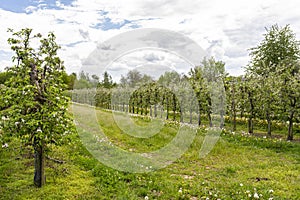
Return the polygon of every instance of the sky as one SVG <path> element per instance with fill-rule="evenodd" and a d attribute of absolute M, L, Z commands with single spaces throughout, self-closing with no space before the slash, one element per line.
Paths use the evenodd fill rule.
<path fill-rule="evenodd" d="M 8 28 L 12 28 L 16 31 L 26 27 L 33 28 L 33 32 L 45 35 L 50 31 L 54 32 L 57 38 L 57 42 L 61 47 L 59 54 L 65 64 L 68 73 L 85 70 L 85 64 L 96 49 L 113 50 L 108 41 L 114 40 L 114 48 L 127 45 L 124 37 L 132 41 L 136 39 L 134 35 L 141 29 L 158 29 L 170 31 L 171 35 L 170 39 L 156 37 L 151 43 L 163 44 L 167 49 L 171 48 L 174 52 L 161 49 L 147 49 L 139 48 L 133 49 L 127 48 L 127 52 L 123 52 L 97 71 L 91 73 L 100 73 L 106 70 L 112 73 L 114 79 L 119 79 L 121 74 L 125 74 L 128 69 L 136 69 L 157 75 L 160 69 L 174 69 L 181 73 L 185 73 L 193 66 L 175 52 L 182 52 L 181 46 L 174 43 L 178 41 L 173 36 L 177 33 L 181 34 L 181 39 L 188 38 L 204 50 L 207 57 L 213 56 L 218 60 L 225 62 L 226 71 L 232 75 L 240 75 L 244 73 L 244 67 L 250 62 L 249 49 L 258 45 L 266 32 L 265 28 L 275 24 L 282 26 L 289 24 L 291 28 L 296 34 L 298 40 L 300 36 L 300 14 L 299 9 L 300 1 L 296 0 L 254 0 L 250 1 L 240 0 L 152 0 L 47 0 L 0 0 L 0 72 L 6 67 L 12 65 L 11 60 L 12 52 L 7 42 L 11 34 L 6 32 Z"/>

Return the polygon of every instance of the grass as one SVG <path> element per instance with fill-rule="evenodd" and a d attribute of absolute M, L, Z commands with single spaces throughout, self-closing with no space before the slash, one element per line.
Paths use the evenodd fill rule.
<path fill-rule="evenodd" d="M 64 164 L 59 164 L 47 159 L 47 185 L 40 189 L 33 186 L 33 158 L 31 148 L 21 148 L 20 142 L 16 139 L 11 139 L 8 148 L 0 148 L 0 199 L 145 199 L 146 195 L 150 199 L 253 199 L 256 193 L 260 199 L 300 199 L 300 144 L 273 138 L 256 137 L 245 135 L 223 131 L 220 138 L 210 153 L 205 158 L 199 158 L 199 153 L 206 133 L 204 129 L 198 129 L 190 148 L 177 160 L 164 168 L 147 173 L 132 173 L 119 171 L 106 166 L 94 158 L 84 146 L 80 137 L 76 134 L 70 135 L 70 142 L 60 147 L 53 147 L 53 152 L 48 156 L 66 161 Z M 105 134 L 113 144 L 129 152 L 150 152 L 162 148 L 174 138 L 179 128 L 179 124 L 167 121 L 159 133 L 149 138 L 138 138 L 130 136 L 116 125 L 111 112 L 100 110 L 96 111 L 99 124 Z M 152 121 L 145 117 L 134 117 L 132 121 L 146 127 Z M 85 107 L 74 107 L 79 110 Z"/>

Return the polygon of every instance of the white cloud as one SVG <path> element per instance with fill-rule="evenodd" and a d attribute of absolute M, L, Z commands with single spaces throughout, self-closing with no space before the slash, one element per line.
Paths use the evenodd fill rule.
<path fill-rule="evenodd" d="M 0 23 L 1 27 L 0 32 L 0 50 L 9 51 L 9 46 L 5 40 L 10 36 L 6 31 L 8 27 L 17 30 L 26 27 L 32 27 L 36 32 L 40 32 L 45 35 L 49 31 L 54 31 L 57 37 L 58 43 L 62 45 L 62 50 L 60 54 L 65 62 L 68 72 L 78 71 L 82 66 L 81 60 L 89 55 L 97 45 L 98 41 L 102 42 L 125 31 L 132 30 L 132 27 L 153 28 L 161 28 L 179 32 L 189 37 L 199 44 L 202 48 L 207 49 L 209 53 L 226 62 L 228 73 L 239 75 L 243 71 L 239 66 L 245 66 L 249 60 L 247 49 L 257 45 L 262 38 L 262 34 L 265 32 L 264 27 L 268 27 L 276 23 L 280 25 L 291 24 L 291 28 L 295 31 L 299 39 L 300 36 L 300 14 L 298 8 L 300 4 L 297 0 L 289 0 L 285 1 L 273 0 L 267 0 L 263 1 L 257 0 L 250 1 L 240 0 L 230 0 L 224 1 L 212 0 L 208 1 L 204 0 L 159 0 L 155 1 L 147 0 L 129 0 L 123 1 L 99 0 L 78 0 L 73 2 L 71 6 L 63 5 L 60 1 L 56 1 L 56 5 L 61 9 L 47 9 L 43 4 L 47 4 L 47 1 L 39 0 L 40 6 L 30 6 L 25 9 L 27 13 L 14 13 L 0 9 Z M 103 31 L 94 27 L 106 21 L 107 31 Z M 118 23 L 121 24 L 128 20 L 126 25 L 120 28 L 110 29 L 108 27 Z M 1 69 L 10 62 L 6 59 L 2 59 L 0 69 Z M 140 60 L 143 61 L 143 55 L 140 55 Z M 163 63 L 168 64 L 172 65 L 172 63 Z"/>

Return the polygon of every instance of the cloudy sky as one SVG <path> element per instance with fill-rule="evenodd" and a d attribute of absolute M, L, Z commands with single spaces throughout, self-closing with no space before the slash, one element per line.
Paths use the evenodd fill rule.
<path fill-rule="evenodd" d="M 10 36 L 7 32 L 7 27 L 16 30 L 27 27 L 33 28 L 34 32 L 45 34 L 53 30 L 57 37 L 57 41 L 62 47 L 59 54 L 65 62 L 67 72 L 77 72 L 84 68 L 84 64 L 91 53 L 101 46 L 102 50 L 111 50 L 111 46 L 104 43 L 112 38 L 117 41 L 120 35 L 134 35 L 134 31 L 145 28 L 163 29 L 179 33 L 193 41 L 203 49 L 207 54 L 225 62 L 227 72 L 233 75 L 239 75 L 243 73 L 243 67 L 249 62 L 248 49 L 257 45 L 262 39 L 266 28 L 276 23 L 282 26 L 289 24 L 296 34 L 298 39 L 300 38 L 300 15 L 299 8 L 300 4 L 298 0 L 255 0 L 249 1 L 238 0 L 128 0 L 0 0 L 0 71 L 10 64 L 12 54 L 6 40 Z M 120 55 L 110 64 L 110 68 L 113 73 L 120 72 L 124 73 L 126 68 L 130 69 L 143 66 L 143 70 L 149 69 L 155 71 L 165 67 L 178 69 L 182 73 L 184 68 L 190 67 L 183 58 L 172 53 L 157 50 L 127 49 L 129 51 Z M 163 43 L 167 46 L 171 46 L 174 41 L 172 37 L 170 40 L 163 39 Z M 177 45 L 178 49 L 182 47 Z"/>

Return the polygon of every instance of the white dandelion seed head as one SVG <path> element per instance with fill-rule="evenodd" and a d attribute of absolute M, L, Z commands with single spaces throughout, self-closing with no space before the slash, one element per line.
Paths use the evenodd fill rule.
<path fill-rule="evenodd" d="M 258 194 L 255 192 L 253 196 L 255 199 L 259 199 L 260 198 Z"/>

